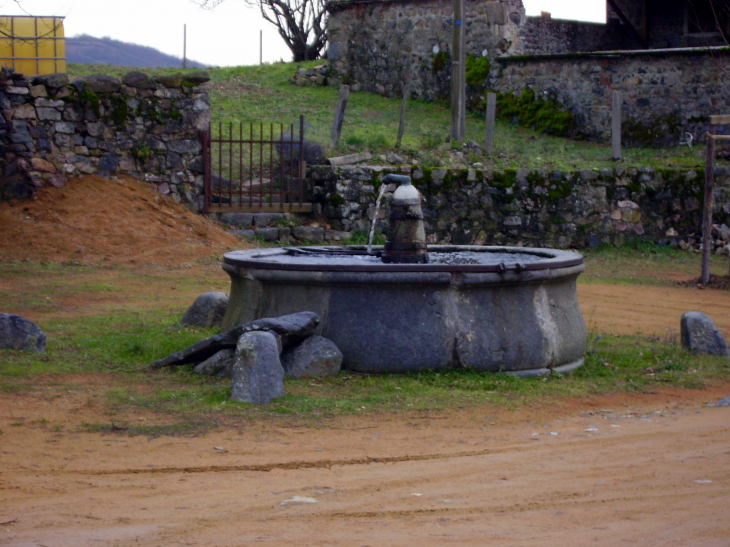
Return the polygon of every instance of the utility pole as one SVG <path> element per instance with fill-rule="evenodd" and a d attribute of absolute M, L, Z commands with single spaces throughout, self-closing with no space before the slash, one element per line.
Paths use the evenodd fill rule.
<path fill-rule="evenodd" d="M 187 68 L 187 64 L 186 49 L 187 39 L 186 24 L 184 24 L 184 42 L 183 63 L 183 68 L 185 69 Z"/>
<path fill-rule="evenodd" d="M 464 13 L 463 0 L 454 0 L 453 7 L 452 65 L 451 75 L 452 81 L 451 116 L 451 142 L 461 142 L 465 136 L 465 109 L 466 105 L 465 88 L 465 35 L 463 17 Z"/>

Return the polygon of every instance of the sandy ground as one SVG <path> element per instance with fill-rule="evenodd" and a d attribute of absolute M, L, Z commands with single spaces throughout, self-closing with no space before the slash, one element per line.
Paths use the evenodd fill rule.
<path fill-rule="evenodd" d="M 548 546 L 730 546 L 730 407 L 713 408 L 705 406 L 730 394 L 730 382 L 704 391 L 679 390 L 564 401 L 548 406 L 508 409 L 489 406 L 439 412 L 355 416 L 330 420 L 318 427 L 306 427 L 281 419 L 217 431 L 198 437 L 151 437 L 81 432 L 85 423 L 108 423 L 109 417 L 92 396 L 98 378 L 73 377 L 64 380 L 83 389 L 53 390 L 0 395 L 0 546 L 160 546 L 329 545 L 363 547 L 470 545 Z M 77 181 L 30 204 L 0 207 L 0 229 L 6 237 L 0 250 L 3 260 L 75 260 L 96 264 L 133 264 L 141 273 L 131 277 L 126 269 L 69 270 L 64 272 L 66 293 L 56 287 L 51 306 L 39 307 L 30 296 L 44 288 L 45 279 L 0 279 L 0 289 L 26 303 L 13 310 L 36 321 L 152 305 L 180 310 L 202 290 L 226 290 L 227 278 L 209 258 L 241 244 L 208 220 L 196 217 L 134 180 L 110 181 L 89 179 Z M 676 336 L 681 314 L 691 308 L 710 313 L 727 338 L 730 334 L 730 292 L 682 287 L 580 283 L 579 298 L 590 332 Z M 120 203 L 115 216 L 99 196 L 99 184 Z M 139 412 L 114 419 L 154 423 L 157 417 Z M 126 288 L 121 292 L 91 292 L 83 288 L 100 284 Z M 317 503 L 287 502 L 296 496 L 314 499 Z M 88 238 L 89 229 L 104 237 Z M 191 263 L 180 268 L 181 255 Z"/>
<path fill-rule="evenodd" d="M 675 391 L 574 401 L 556 407 L 513 410 L 482 408 L 459 411 L 340 418 L 318 428 L 287 426 L 285 422 L 217 432 L 200 437 L 129 437 L 125 435 L 74 433 L 74 424 L 100 418 L 82 399 L 45 400 L 32 394 L 1 402 L 0 545 L 52 547 L 154 545 L 236 546 L 251 545 L 432 546 L 453 545 L 559 545 L 728 546 L 730 537 L 730 407 L 710 408 L 704 405 L 730 393 L 730 386 L 706 391 Z M 51 422 L 64 417 L 67 426 L 60 433 L 42 424 L 41 417 Z M 297 495 L 317 503 L 286 503 Z M 27 426 L 14 428 L 10 423 L 22 419 Z"/>

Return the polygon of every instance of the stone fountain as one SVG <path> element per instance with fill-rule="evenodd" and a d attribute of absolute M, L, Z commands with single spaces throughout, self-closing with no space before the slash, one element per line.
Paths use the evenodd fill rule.
<path fill-rule="evenodd" d="M 576 295 L 576 279 L 584 268 L 581 254 L 553 249 L 477 246 L 426 245 L 420 194 L 407 176 L 387 175 L 382 183 L 400 183 L 393 196 L 385 247 L 345 246 L 295 247 L 236 251 L 225 254 L 223 267 L 232 280 L 230 301 L 223 323 L 224 330 L 261 317 L 273 317 L 303 311 L 315 311 L 321 319 L 318 333 L 334 342 L 343 353 L 343 367 L 360 373 L 411 372 L 461 367 L 522 375 L 537 375 L 572 371 L 583 364 L 586 347 L 586 329 Z"/>

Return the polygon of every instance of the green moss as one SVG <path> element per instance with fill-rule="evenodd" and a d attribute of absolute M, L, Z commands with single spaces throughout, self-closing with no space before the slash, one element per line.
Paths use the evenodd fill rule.
<path fill-rule="evenodd" d="M 331 195 L 330 199 L 330 203 L 335 207 L 343 205 L 345 202 L 345 200 L 343 196 L 337 193 L 335 193 Z"/>
<path fill-rule="evenodd" d="M 79 101 L 85 108 L 89 108 L 93 111 L 96 116 L 100 116 L 100 100 L 98 95 L 94 92 L 86 88 L 79 94 Z"/>
<path fill-rule="evenodd" d="M 485 57 L 476 57 L 472 55 L 468 55 L 466 59 L 466 83 L 469 85 L 479 86 L 484 84 L 488 77 L 491 67 L 489 59 Z"/>
<path fill-rule="evenodd" d="M 124 98 L 117 95 L 110 96 L 111 110 L 108 117 L 116 126 L 124 126 L 125 123 L 129 115 L 129 108 Z"/>
<path fill-rule="evenodd" d="M 516 119 L 520 126 L 537 130 L 555 136 L 563 136 L 576 131 L 577 127 L 574 115 L 569 111 L 554 98 L 538 98 L 532 89 L 525 88 L 520 96 L 498 93 L 497 104 L 498 117 L 506 121 L 512 121 Z"/>
<path fill-rule="evenodd" d="M 516 184 L 517 176 L 517 169 L 506 169 L 500 172 L 496 170 L 493 174 L 492 184 L 491 185 L 497 188 L 512 188 Z"/>
<path fill-rule="evenodd" d="M 151 157 L 152 151 L 149 145 L 146 141 L 139 141 L 132 147 L 132 152 L 134 156 L 143 161 L 145 161 Z"/>
<path fill-rule="evenodd" d="M 440 51 L 434 55 L 432 62 L 432 70 L 434 73 L 444 71 L 447 67 L 447 62 L 449 57 L 448 53 L 444 51 Z"/>

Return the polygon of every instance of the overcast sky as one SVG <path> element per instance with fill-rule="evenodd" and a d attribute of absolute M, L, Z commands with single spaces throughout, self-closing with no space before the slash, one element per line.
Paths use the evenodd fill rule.
<path fill-rule="evenodd" d="M 247 6 L 243 0 L 227 0 L 214 10 L 203 10 L 191 0 L 22 0 L 20 6 L 31 15 L 60 15 L 66 17 L 64 27 L 67 36 L 86 34 L 98 37 L 109 37 L 119 40 L 153 47 L 166 53 L 182 57 L 183 47 L 183 25 L 187 24 L 187 50 L 189 58 L 213 66 L 228 66 L 254 64 L 259 62 L 259 32 L 263 31 L 263 61 L 291 60 L 291 54 L 273 26 L 262 19 L 258 10 Z M 523 0 L 528 15 L 539 15 L 541 11 L 551 12 L 553 17 L 603 22 L 605 18 L 605 0 Z M 0 12 L 4 15 L 24 15 L 23 11 L 11 0 L 0 0 Z"/>

